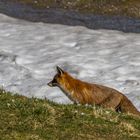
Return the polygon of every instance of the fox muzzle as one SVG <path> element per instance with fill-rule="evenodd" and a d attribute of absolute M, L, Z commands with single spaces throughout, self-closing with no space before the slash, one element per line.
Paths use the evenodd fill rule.
<path fill-rule="evenodd" d="M 53 82 L 52 81 L 47 84 L 47 85 L 51 87 L 53 87 Z"/>
<path fill-rule="evenodd" d="M 48 83 L 48 86 L 52 87 L 57 86 L 58 86 L 58 84 L 56 80 L 57 79 L 54 79 Z"/>

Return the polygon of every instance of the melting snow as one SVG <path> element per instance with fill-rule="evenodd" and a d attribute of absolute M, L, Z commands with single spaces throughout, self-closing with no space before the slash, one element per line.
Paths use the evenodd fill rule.
<path fill-rule="evenodd" d="M 57 88 L 51 88 L 46 85 L 53 77 L 55 73 L 55 67 L 57 64 L 77 78 L 90 82 L 98 83 L 112 87 L 117 89 L 124 93 L 136 106 L 140 111 L 140 34 L 128 33 L 123 33 L 118 31 L 104 30 L 91 30 L 84 27 L 76 26 L 78 27 L 73 27 L 61 25 L 40 23 L 34 23 L 16 19 L 11 18 L 4 15 L 0 14 L 0 85 L 4 87 L 7 90 L 15 92 L 20 93 L 29 97 L 33 96 L 41 98 L 45 97 L 51 100 L 61 103 L 70 103 L 70 100 Z"/>

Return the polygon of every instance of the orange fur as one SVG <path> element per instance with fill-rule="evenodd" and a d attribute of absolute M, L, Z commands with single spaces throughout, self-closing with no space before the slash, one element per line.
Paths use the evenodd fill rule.
<path fill-rule="evenodd" d="M 54 77 L 56 84 L 57 82 L 56 86 L 58 86 L 70 99 L 76 103 L 85 104 L 93 104 L 104 107 L 105 108 L 110 108 L 116 111 L 124 112 L 128 113 L 132 113 L 138 115 L 140 115 L 140 112 L 139 112 L 128 98 L 120 92 L 116 90 L 115 89 L 100 85 L 84 82 L 74 78 L 71 76 L 66 72 L 65 72 L 59 68 L 59 69 L 61 72 Z"/>

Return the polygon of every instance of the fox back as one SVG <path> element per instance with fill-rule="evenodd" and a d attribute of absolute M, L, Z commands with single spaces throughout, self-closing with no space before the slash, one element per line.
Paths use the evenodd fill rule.
<path fill-rule="evenodd" d="M 110 108 L 116 111 L 125 112 L 129 112 L 135 114 L 139 113 L 137 110 L 128 98 L 120 92 L 112 88 L 100 85 L 88 83 L 74 78 L 66 72 L 59 67 L 57 67 L 57 73 L 54 77 L 52 81 L 47 84 L 52 87 L 55 86 L 59 87 L 74 103 L 87 104 L 92 104 L 100 106 L 107 108 Z M 127 103 L 127 107 L 125 103 L 125 101 Z M 125 109 L 126 107 L 127 109 L 127 110 Z M 125 104 L 125 108 L 124 106 Z M 130 107 L 130 111 L 129 109 Z"/>

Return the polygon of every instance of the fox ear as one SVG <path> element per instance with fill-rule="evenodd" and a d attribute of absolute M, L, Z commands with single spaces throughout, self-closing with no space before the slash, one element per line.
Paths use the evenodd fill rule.
<path fill-rule="evenodd" d="M 64 73 L 64 71 L 58 66 L 56 68 L 59 75 L 60 73 L 60 75 Z"/>

